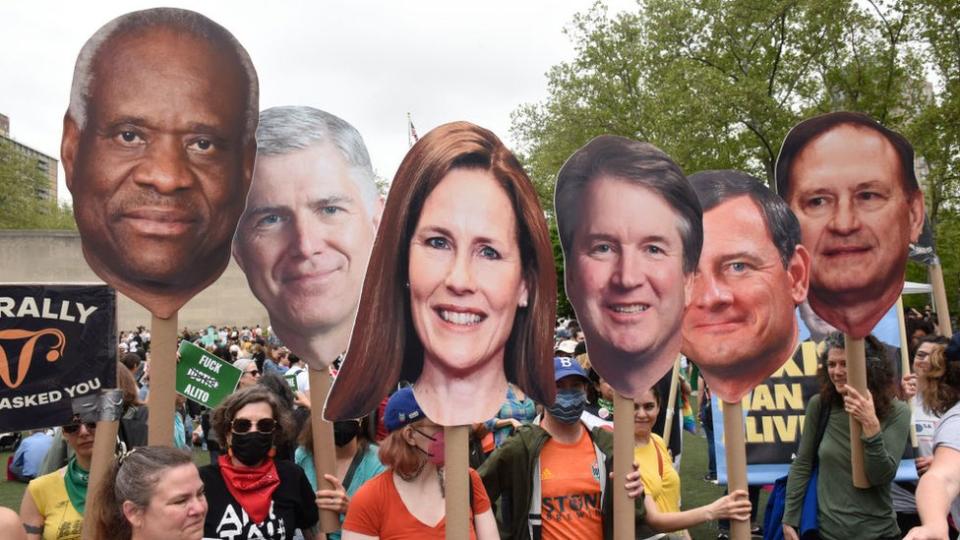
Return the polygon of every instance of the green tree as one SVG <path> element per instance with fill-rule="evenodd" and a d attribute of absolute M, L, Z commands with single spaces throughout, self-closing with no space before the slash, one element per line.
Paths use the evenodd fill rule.
<path fill-rule="evenodd" d="M 960 31 L 960 8 L 954 0 L 641 0 L 634 10 L 611 15 L 602 1 L 576 17 L 566 31 L 575 45 L 575 57 L 548 70 L 548 94 L 541 102 L 522 105 L 514 111 L 512 131 L 545 208 L 551 208 L 557 170 L 574 151 L 595 136 L 606 133 L 652 142 L 673 157 L 686 172 L 723 168 L 741 169 L 772 182 L 779 146 L 790 128 L 804 118 L 836 109 L 865 112 L 911 139 L 925 167 L 928 203 L 941 254 L 959 247 L 950 229 L 960 222 L 942 211 L 956 208 L 960 175 Z M 957 277 L 960 263 L 943 257 L 946 275 Z M 948 281 L 952 305 L 956 305 L 957 287 Z"/>
<path fill-rule="evenodd" d="M 69 205 L 59 205 L 56 201 L 47 199 L 45 195 L 49 180 L 47 176 L 37 168 L 35 160 L 28 157 L 15 149 L 13 143 L 5 139 L 0 139 L 0 229 L 75 229 L 72 211 Z"/>

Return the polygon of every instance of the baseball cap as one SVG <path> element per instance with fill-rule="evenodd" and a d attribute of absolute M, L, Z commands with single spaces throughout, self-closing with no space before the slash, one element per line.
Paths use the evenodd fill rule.
<path fill-rule="evenodd" d="M 413 391 L 411 387 L 406 387 L 400 389 L 389 398 L 384 415 L 384 422 L 388 431 L 392 432 L 416 421 L 426 418 L 426 416 L 416 401 Z"/>
<path fill-rule="evenodd" d="M 589 379 L 583 368 L 575 358 L 554 357 L 555 381 L 558 381 L 565 377 L 573 375 L 581 377 L 589 383 Z"/>
<path fill-rule="evenodd" d="M 960 361 L 960 332 L 956 332 L 952 337 L 945 350 L 945 359 L 950 362 Z"/>
<path fill-rule="evenodd" d="M 576 350 L 577 346 L 577 342 L 574 340 L 564 340 L 557 345 L 555 350 L 558 350 L 568 354 L 574 354 Z"/>

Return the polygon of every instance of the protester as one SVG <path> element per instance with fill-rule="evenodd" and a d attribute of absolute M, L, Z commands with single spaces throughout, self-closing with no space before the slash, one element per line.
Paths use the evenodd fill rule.
<path fill-rule="evenodd" d="M 918 474 L 923 474 L 928 470 L 933 458 L 933 436 L 940 419 L 938 415 L 930 411 L 918 389 L 924 389 L 926 380 L 924 376 L 931 368 L 931 359 L 935 359 L 942 366 L 945 345 L 949 343 L 949 338 L 933 335 L 929 335 L 918 339 L 913 349 L 913 372 L 903 376 L 901 386 L 905 398 L 911 401 L 911 423 L 915 426 L 916 438 L 916 451 L 915 464 Z M 918 482 L 894 482 L 891 486 L 891 494 L 899 528 L 904 532 L 921 524 L 916 505 L 915 493 Z"/>
<path fill-rule="evenodd" d="M 427 418 L 417 402 L 410 387 L 398 391 L 389 399 L 385 412 L 385 422 L 390 433 L 382 442 L 378 456 L 388 469 L 364 484 L 351 501 L 343 526 L 343 540 L 359 540 L 371 537 L 404 539 L 445 538 L 445 526 L 444 479 L 441 471 L 444 461 L 444 439 L 443 428 Z M 471 536 L 479 540 L 497 539 L 497 528 L 489 500 L 477 472 L 471 469 L 469 473 L 471 484 Z"/>
<path fill-rule="evenodd" d="M 38 476 L 43 459 L 53 442 L 53 436 L 45 430 L 40 429 L 31 431 L 29 436 L 21 441 L 13 457 L 10 467 L 10 471 L 19 482 L 28 482 Z"/>
<path fill-rule="evenodd" d="M 29 540 L 48 540 L 62 538 L 79 538 L 85 507 L 90 466 L 93 450 L 96 426 L 95 422 L 80 422 L 79 416 L 75 416 L 73 423 L 62 426 L 63 437 L 74 454 L 65 467 L 34 479 L 28 485 L 21 502 L 20 515 Z"/>
<path fill-rule="evenodd" d="M 379 447 L 371 443 L 364 437 L 360 420 L 334 421 L 334 436 L 336 460 L 336 476 L 325 474 L 324 478 L 333 485 L 335 489 L 323 489 L 316 492 L 318 507 L 322 510 L 331 510 L 339 513 L 341 525 L 349 508 L 350 501 L 363 484 L 385 470 L 378 456 Z M 317 490 L 318 486 L 313 458 L 314 454 L 313 433 L 309 417 L 298 437 L 299 445 L 296 450 L 295 461 L 304 471 L 313 489 Z M 328 540 L 340 540 L 340 531 L 327 533 Z"/>
<path fill-rule="evenodd" d="M 255 538 L 270 540 L 291 540 L 298 528 L 307 540 L 314 538 L 311 528 L 317 523 L 319 516 L 312 489 L 302 470 L 290 461 L 273 460 L 277 446 L 287 441 L 294 432 L 290 414 L 267 389 L 257 386 L 239 390 L 226 398 L 212 413 L 211 425 L 227 454 L 219 457 L 217 461 L 201 468 L 200 475 L 205 487 L 209 508 L 204 525 L 204 537 L 228 540 Z"/>
<path fill-rule="evenodd" d="M 608 482 L 608 473 L 613 471 L 613 434 L 598 426 L 589 431 L 581 419 L 586 401 L 586 388 L 589 383 L 586 373 L 575 360 L 558 356 L 554 362 L 557 391 L 556 404 L 546 407 L 541 422 L 523 427 L 501 447 L 491 454 L 480 470 L 488 495 L 495 501 L 499 499 L 501 503 L 499 529 L 502 538 L 520 539 L 557 538 L 599 539 L 611 537 L 613 522 L 612 488 Z M 656 530 L 675 530 L 685 528 L 706 520 L 732 515 L 742 518 L 742 511 L 749 513 L 749 504 L 734 500 L 746 498 L 746 492 L 739 492 L 722 503 L 721 513 L 709 514 L 706 509 L 674 514 L 662 513 L 648 496 L 636 500 L 635 520 L 639 538 L 644 538 Z M 628 475 L 627 490 L 635 496 L 641 494 L 642 478 L 638 471 Z M 541 505 L 535 504 L 535 493 L 540 494 Z"/>
<path fill-rule="evenodd" d="M 261 373 L 253 358 L 241 358 L 234 362 L 233 366 L 242 371 L 242 375 L 238 384 L 238 389 L 245 388 L 256 384 Z"/>
<path fill-rule="evenodd" d="M 679 475 L 673 464 L 665 442 L 653 429 L 661 407 L 661 396 L 655 386 L 641 395 L 636 402 L 636 409 L 634 417 L 634 430 L 635 438 L 634 461 L 639 466 L 639 472 L 644 488 L 646 506 L 654 505 L 655 509 L 648 509 L 651 515 L 656 512 L 677 513 L 672 519 L 689 519 L 691 523 L 684 527 L 690 527 L 704 522 L 727 517 L 732 514 L 741 520 L 750 515 L 751 503 L 740 496 L 727 495 L 705 506 L 681 512 L 680 507 L 681 484 Z M 670 538 L 691 538 L 685 529 L 669 535 Z"/>
<path fill-rule="evenodd" d="M 942 355 L 934 354 L 930 360 L 930 369 L 922 375 L 921 395 L 930 412 L 939 415 L 940 419 L 933 436 L 933 461 L 921 478 L 916 492 L 917 506 L 923 526 L 910 530 L 906 538 L 910 540 L 947 539 L 948 530 L 947 513 L 951 514 L 955 524 L 960 524 L 960 444 L 960 333 L 954 335 Z"/>
<path fill-rule="evenodd" d="M 484 423 L 486 429 L 493 432 L 495 447 L 500 447 L 506 439 L 511 435 L 522 425 L 532 422 L 537 414 L 534 401 L 528 398 L 520 388 L 511 383 L 507 386 L 506 398 L 496 416 Z"/>
<path fill-rule="evenodd" d="M 203 536 L 207 504 L 201 479 L 189 453 L 168 447 L 140 447 L 116 460 L 111 465 L 96 495 L 99 505 L 97 515 L 90 517 L 95 520 L 93 538 L 117 540 L 200 540 Z"/>
<path fill-rule="evenodd" d="M 808 482 L 811 478 L 814 455 L 819 457 L 819 469 L 816 489 L 819 533 L 826 540 L 858 538 L 885 539 L 901 538 L 892 506 L 890 484 L 894 478 L 907 441 L 910 417 L 907 405 L 895 399 L 892 368 L 881 350 L 868 346 L 866 351 L 867 391 L 863 396 L 848 384 L 843 333 L 835 332 L 828 335 L 819 359 L 821 391 L 811 399 L 807 407 L 798 453 L 790 468 L 787 486 L 787 497 L 783 520 L 783 532 L 786 540 L 797 540 L 801 511 Z M 863 465 L 870 487 L 862 489 L 853 486 L 849 425 L 851 416 L 862 425 Z M 825 431 L 817 430 L 821 422 L 825 422 Z M 821 431 L 823 436 L 818 445 L 816 439 Z"/>
<path fill-rule="evenodd" d="M 122 408 L 120 421 L 118 429 L 118 435 L 125 446 L 127 450 L 140 446 L 146 446 L 148 438 L 148 429 L 147 424 L 149 413 L 147 405 L 140 400 L 137 385 L 132 372 L 118 364 L 117 371 L 118 388 L 122 391 Z"/>

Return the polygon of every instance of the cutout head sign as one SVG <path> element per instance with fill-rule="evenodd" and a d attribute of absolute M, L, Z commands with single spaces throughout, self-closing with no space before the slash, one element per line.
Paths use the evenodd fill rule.
<path fill-rule="evenodd" d="M 812 256 L 809 302 L 814 312 L 831 325 L 856 338 L 866 337 L 902 292 L 909 246 L 918 239 L 924 221 L 924 198 L 914 173 L 912 146 L 903 136 L 884 127 L 866 115 L 848 112 L 834 112 L 808 119 L 794 127 L 785 139 L 776 164 L 777 190 L 799 219 L 803 244 Z"/>
<path fill-rule="evenodd" d="M 809 278 L 810 257 L 800 242 L 800 225 L 784 201 L 758 180 L 741 172 L 728 170 L 696 173 L 688 177 L 703 207 L 703 245 L 695 277 L 691 301 L 683 320 L 683 353 L 699 367 L 712 392 L 727 402 L 735 402 L 779 368 L 792 355 L 797 343 L 798 326 L 794 310 L 806 297 Z"/>
<path fill-rule="evenodd" d="M 85 259 L 99 277 L 158 316 L 165 319 L 222 274 L 229 260 L 231 240 L 242 209 L 254 164 L 258 98 L 257 75 L 245 50 L 227 30 L 198 13 L 180 9 L 160 8 L 126 14 L 106 24 L 85 43 L 76 62 L 69 107 L 65 116 L 61 153 Z"/>
<path fill-rule="evenodd" d="M 245 209 L 237 229 L 233 253 L 254 294 L 267 309 L 272 327 L 283 343 L 315 369 L 325 368 L 346 349 L 356 313 L 360 292 L 382 207 L 369 156 L 361 136 L 354 127 L 334 115 L 308 107 L 274 107 L 262 112 L 257 133 L 257 162 Z"/>
<path fill-rule="evenodd" d="M 702 213 L 697 197 L 679 166 L 653 145 L 607 135 L 595 138 L 570 157 L 559 172 L 554 201 L 565 262 L 566 291 L 583 329 L 592 366 L 621 395 L 636 398 L 660 379 L 672 365 L 681 349 L 681 320 L 690 296 L 690 290 L 702 243 Z"/>
<path fill-rule="evenodd" d="M 555 392 L 551 362 L 553 324 L 555 320 L 556 282 L 549 232 L 533 186 L 519 162 L 492 132 L 463 121 L 436 127 L 414 145 L 402 162 L 390 190 L 371 258 L 348 351 L 326 404 L 325 417 L 330 420 L 356 418 L 371 412 L 401 379 L 412 383 L 416 399 L 428 417 L 442 425 L 461 425 L 485 421 L 494 416 L 505 398 L 508 380 L 517 384 L 535 401 L 552 404 Z"/>

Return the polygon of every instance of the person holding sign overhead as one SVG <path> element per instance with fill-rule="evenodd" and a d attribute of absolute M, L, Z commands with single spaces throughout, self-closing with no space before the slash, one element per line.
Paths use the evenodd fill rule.
<path fill-rule="evenodd" d="M 890 485 L 894 478 L 908 438 L 910 415 L 908 406 L 894 397 L 893 368 L 885 356 L 882 345 L 871 336 L 867 336 L 866 360 L 868 391 L 862 395 L 847 383 L 847 376 L 844 334 L 835 331 L 826 338 L 819 358 L 821 391 L 810 400 L 805 412 L 804 426 L 797 455 L 790 468 L 783 522 L 785 540 L 797 540 L 805 493 L 816 466 L 817 519 L 820 536 L 826 540 L 844 540 L 854 538 L 893 539 L 901 537 L 890 493 Z M 853 486 L 850 453 L 849 419 L 853 415 L 863 426 L 864 467 L 871 487 L 862 490 Z"/>
<path fill-rule="evenodd" d="M 506 394 L 508 380 L 515 383 L 537 402 L 552 403 L 554 392 L 549 362 L 556 305 L 555 273 L 548 229 L 533 186 L 519 162 L 492 132 L 466 122 L 454 122 L 435 128 L 418 141 L 403 160 L 391 188 L 370 262 L 371 271 L 365 280 L 358 314 L 347 354 L 327 402 L 324 416 L 332 421 L 357 418 L 372 412 L 401 379 L 412 383 L 417 402 L 430 419 L 445 427 L 481 423 L 494 416 Z"/>
<path fill-rule="evenodd" d="M 444 432 L 441 426 L 429 419 L 419 405 L 410 387 L 405 387 L 393 394 L 388 401 L 384 414 L 384 419 L 389 435 L 381 442 L 379 457 L 386 470 L 363 484 L 353 497 L 343 523 L 342 540 L 402 539 L 444 539 L 446 533 L 444 459 Z M 478 474 L 471 469 L 469 473 L 470 481 L 470 539 L 491 540 L 499 538 L 491 504 Z"/>

